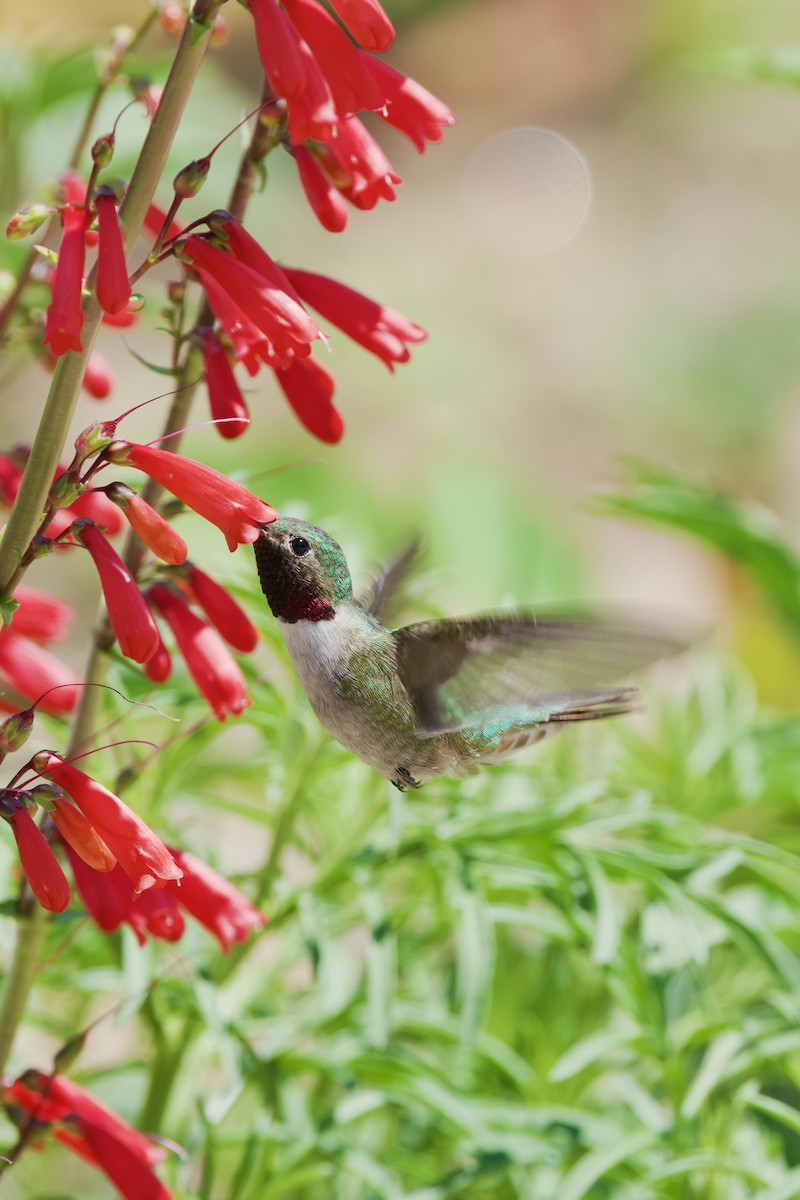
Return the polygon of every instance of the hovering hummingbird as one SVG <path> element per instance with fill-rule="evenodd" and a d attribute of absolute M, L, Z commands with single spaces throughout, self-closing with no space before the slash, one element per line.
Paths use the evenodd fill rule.
<path fill-rule="evenodd" d="M 632 670 L 681 649 L 674 640 L 656 633 L 592 620 L 539 620 L 530 609 L 424 621 L 396 629 L 385 628 L 380 619 L 415 555 L 413 546 L 375 580 L 364 596 L 354 597 L 350 573 L 342 549 L 327 532 L 305 521 L 284 517 L 264 526 L 254 548 L 261 585 L 272 612 L 277 619 L 293 666 L 318 718 L 336 740 L 391 781 L 397 789 L 417 788 L 438 774 L 470 775 L 478 765 L 501 761 L 511 753 L 570 723 L 624 714 L 632 709 L 638 690 L 620 682 Z"/>

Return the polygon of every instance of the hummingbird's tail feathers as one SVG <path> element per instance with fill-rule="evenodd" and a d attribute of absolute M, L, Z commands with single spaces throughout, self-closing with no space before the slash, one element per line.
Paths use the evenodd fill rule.
<path fill-rule="evenodd" d="M 364 610 L 383 623 L 387 622 L 387 615 L 391 613 L 393 605 L 399 591 L 418 563 L 422 550 L 422 541 L 416 537 L 384 570 L 383 569 L 357 597 L 356 601 Z"/>
<path fill-rule="evenodd" d="M 634 711 L 639 707 L 640 693 L 636 687 L 622 687 L 612 690 L 602 691 L 582 697 L 577 697 L 564 708 L 553 712 L 548 718 L 548 724 L 564 724 L 624 715 Z"/>

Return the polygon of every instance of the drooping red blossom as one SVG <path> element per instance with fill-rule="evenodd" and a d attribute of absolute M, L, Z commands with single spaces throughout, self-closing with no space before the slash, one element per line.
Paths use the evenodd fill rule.
<path fill-rule="evenodd" d="M 44 642 L 61 640 L 66 634 L 69 625 L 74 616 L 74 610 L 69 603 L 25 584 L 17 586 L 14 597 L 19 606 L 13 614 L 12 623 L 13 630 L 16 634 Z"/>
<path fill-rule="evenodd" d="M 391 371 L 394 363 L 409 361 L 410 352 L 406 343 L 421 343 L 429 336 L 424 329 L 398 312 L 329 277 L 306 271 L 286 268 L 286 273 L 303 299 L 355 341 L 384 361 Z"/>
<path fill-rule="evenodd" d="M 186 573 L 193 596 L 209 620 L 229 645 L 243 653 L 251 653 L 258 643 L 258 632 L 244 611 L 229 592 L 212 578 L 193 564 L 189 564 Z"/>
<path fill-rule="evenodd" d="M 382 52 L 387 50 L 394 40 L 395 31 L 387 15 L 377 0 L 331 0 L 331 5 L 351 34 L 367 50 Z"/>
<path fill-rule="evenodd" d="M 170 627 L 190 673 L 201 694 L 208 700 L 218 720 L 224 721 L 229 713 L 239 714 L 252 702 L 247 694 L 244 677 L 240 668 L 215 630 L 190 609 L 185 600 L 170 588 L 162 584 L 157 584 L 148 591 L 150 602 Z"/>
<path fill-rule="evenodd" d="M 383 60 L 362 51 L 361 55 L 365 67 L 377 84 L 385 99 L 385 104 L 377 110 L 377 115 L 387 123 L 406 135 L 414 144 L 420 153 L 424 152 L 426 141 L 439 141 L 443 135 L 444 128 L 453 125 L 456 119 L 450 108 L 418 83 Z"/>
<path fill-rule="evenodd" d="M 157 650 L 159 635 L 152 614 L 133 576 L 121 558 L 96 526 L 90 523 L 82 526 L 74 536 L 89 552 L 98 572 L 109 618 L 122 654 L 136 662 L 143 663 Z"/>
<path fill-rule="evenodd" d="M 345 228 L 348 220 L 348 211 L 346 205 L 321 169 L 314 155 L 304 146 L 299 145 L 293 148 L 293 153 L 301 183 L 307 199 L 320 224 L 330 232 L 340 232 Z"/>
<path fill-rule="evenodd" d="M 226 248 L 231 252 L 236 260 L 247 265 L 264 278 L 268 283 L 286 293 L 296 304 L 301 305 L 300 298 L 284 271 L 242 224 L 229 215 L 215 217 L 214 226 L 225 239 Z"/>
<path fill-rule="evenodd" d="M 129 806 L 96 781 L 56 755 L 44 750 L 33 759 L 34 769 L 54 782 L 71 797 L 130 878 L 137 893 L 156 887 L 163 887 L 168 880 L 180 878 L 182 873 L 175 863 L 165 845 Z"/>
<path fill-rule="evenodd" d="M 297 417 L 308 431 L 325 443 L 336 444 L 343 435 L 344 425 L 341 415 L 331 401 L 335 388 L 335 380 L 315 359 L 310 358 L 297 361 L 285 370 L 275 370 L 275 378 Z"/>
<path fill-rule="evenodd" d="M 245 432 L 249 423 L 248 408 L 238 384 L 226 349 L 212 330 L 206 328 L 202 334 L 201 344 L 204 360 L 204 373 L 208 390 L 211 415 L 213 420 L 220 422 L 217 426 L 218 432 L 226 439 L 235 439 Z"/>
<path fill-rule="evenodd" d="M 317 324 L 297 301 L 281 287 L 274 284 L 263 274 L 195 235 L 190 235 L 182 245 L 182 253 L 203 284 L 209 278 L 215 281 L 247 314 L 249 318 L 269 339 L 281 361 L 288 365 L 294 356 L 306 356 L 310 351 L 310 343 L 321 336 Z"/>
<path fill-rule="evenodd" d="M 157 1177 L 152 1168 L 166 1155 L 163 1147 L 155 1145 L 90 1093 L 62 1075 L 50 1075 L 30 1069 L 17 1079 L 4 1077 L 2 1101 L 8 1107 L 15 1107 L 34 1117 L 38 1126 L 54 1125 L 54 1136 L 69 1149 L 104 1172 L 125 1200 L 172 1200 L 172 1193 Z"/>
<path fill-rule="evenodd" d="M 176 896 L 180 904 L 219 940 L 223 953 L 227 953 L 231 944 L 245 940 L 253 930 L 262 927 L 266 918 L 236 887 L 206 864 L 187 852 L 173 849 L 173 856 L 185 873 L 179 885 L 171 886 L 169 890 Z"/>
<path fill-rule="evenodd" d="M 23 871 L 37 900 L 47 911 L 62 912 L 67 908 L 71 899 L 70 887 L 51 847 L 17 793 L 7 790 L 0 793 L 0 816 L 10 825 L 16 842 Z"/>
<path fill-rule="evenodd" d="M 255 496 L 244 487 L 213 469 L 196 461 L 156 447 L 127 442 L 116 442 L 110 449 L 117 461 L 123 461 L 146 473 L 200 515 L 221 529 L 232 552 L 238 544 L 251 544 L 258 539 L 261 525 L 270 523 L 277 518 L 276 510 Z"/>
<path fill-rule="evenodd" d="M 101 188 L 95 198 L 99 235 L 96 294 L 101 307 L 106 312 L 113 314 L 121 313 L 127 308 L 131 294 L 126 263 L 123 237 L 113 191 L 109 188 Z"/>
<path fill-rule="evenodd" d="M 384 100 L 380 87 L 362 59 L 366 57 L 350 40 L 330 13 L 314 0 L 283 0 L 284 7 L 294 25 L 308 44 L 324 75 L 331 92 L 337 112 L 343 117 L 366 109 L 378 109 Z"/>
<path fill-rule="evenodd" d="M 107 872 L 113 869 L 116 864 L 116 859 L 84 815 L 72 802 L 63 797 L 54 796 L 50 799 L 53 805 L 51 816 L 65 843 L 79 856 L 81 860 L 96 871 Z"/>
<path fill-rule="evenodd" d="M 59 183 L 60 197 L 63 203 L 70 205 L 85 205 L 87 197 L 87 180 L 75 170 L 68 169 L 59 176 Z M 93 229 L 87 229 L 84 239 L 86 248 L 94 247 L 98 240 L 98 232 Z"/>
<path fill-rule="evenodd" d="M 67 205 L 63 210 L 63 231 L 52 292 L 52 298 L 47 310 L 46 325 L 43 341 L 57 358 L 69 350 L 82 350 L 81 333 L 83 321 L 81 293 L 85 255 L 85 234 L 91 219 L 90 209 L 82 205 Z"/>
<path fill-rule="evenodd" d="M 403 181 L 396 173 L 382 148 L 368 132 L 358 117 L 352 116 L 341 122 L 335 139 L 314 148 L 320 167 L 335 188 L 359 210 L 370 211 L 381 198 L 390 202 L 396 199 L 395 187 Z"/>
<path fill-rule="evenodd" d="M 0 674 L 11 689 L 26 700 L 35 701 L 49 689 L 57 688 L 42 700 L 41 706 L 44 711 L 59 715 L 71 712 L 77 701 L 81 680 L 72 670 L 42 647 L 9 629 L 0 629 Z"/>
<path fill-rule="evenodd" d="M 107 360 L 98 352 L 94 350 L 90 353 L 87 363 L 82 384 L 83 389 L 93 398 L 98 400 L 108 398 L 115 384 L 114 374 Z M 135 314 L 120 314 L 129 315 L 135 320 Z"/>
<path fill-rule="evenodd" d="M 139 315 L 139 308 L 132 309 L 130 307 L 116 314 L 104 312 L 101 324 L 115 328 L 128 328 L 134 325 L 138 321 Z"/>
<path fill-rule="evenodd" d="M 150 550 L 162 561 L 172 565 L 180 565 L 185 562 L 188 552 L 186 542 L 167 520 L 135 491 L 122 483 L 113 483 L 107 490 L 108 497 L 121 508 L 131 527 Z"/>
<path fill-rule="evenodd" d="M 293 144 L 302 144 L 309 138 L 325 141 L 333 137 L 339 120 L 329 85 L 309 45 L 283 10 L 274 0 L 250 0 L 250 9 L 254 19 L 257 44 L 263 68 L 275 92 L 287 100 L 290 138 Z"/>

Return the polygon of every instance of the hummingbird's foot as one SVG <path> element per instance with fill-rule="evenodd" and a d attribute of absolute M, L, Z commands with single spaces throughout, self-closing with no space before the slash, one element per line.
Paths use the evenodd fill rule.
<path fill-rule="evenodd" d="M 409 788 L 417 789 L 422 786 L 421 782 L 415 779 L 407 768 L 399 765 L 396 769 L 397 773 L 397 778 L 392 779 L 392 785 L 402 792 Z"/>

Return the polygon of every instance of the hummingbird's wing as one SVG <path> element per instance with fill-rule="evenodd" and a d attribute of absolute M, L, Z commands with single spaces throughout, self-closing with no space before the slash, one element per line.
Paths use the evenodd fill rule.
<path fill-rule="evenodd" d="M 413 569 L 420 555 L 421 543 L 419 539 L 415 539 L 377 576 L 357 598 L 357 603 L 378 620 L 385 621 L 397 592 Z"/>
<path fill-rule="evenodd" d="M 647 629 L 588 620 L 539 620 L 529 612 L 518 612 L 419 622 L 394 631 L 398 672 L 415 708 L 421 736 L 485 725 L 492 720 L 513 717 L 514 723 L 581 720 L 628 711 L 636 689 L 619 686 L 632 671 L 685 648 L 676 640 Z"/>

